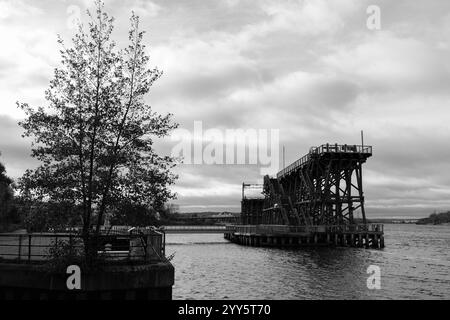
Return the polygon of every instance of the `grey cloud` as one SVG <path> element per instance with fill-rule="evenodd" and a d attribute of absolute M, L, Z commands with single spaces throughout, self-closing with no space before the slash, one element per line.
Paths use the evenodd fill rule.
<path fill-rule="evenodd" d="M 446 189 L 450 186 L 449 147 L 450 133 L 444 119 L 450 117 L 448 109 L 450 77 L 448 23 L 450 8 L 448 1 L 421 2 L 381 0 L 382 28 L 378 33 L 366 29 L 366 9 L 370 1 L 222 1 L 171 1 L 155 0 L 160 9 L 156 15 L 143 17 L 143 25 L 150 30 L 147 39 L 153 63 L 165 71 L 163 78 L 156 83 L 147 100 L 161 113 L 172 112 L 183 128 L 191 129 L 194 120 L 202 120 L 205 128 L 280 128 L 280 145 L 286 145 L 287 164 L 304 155 L 310 147 L 324 143 L 359 143 L 359 129 L 365 129 L 367 143 L 374 145 L 374 153 L 365 166 L 365 187 L 368 215 L 425 215 L 437 208 L 450 209 Z M 261 178 L 256 166 L 181 166 L 175 171 L 181 176 L 175 187 L 187 194 L 176 201 L 187 211 L 239 209 L 241 181 L 253 182 Z M 29 142 L 19 137 L 21 132 L 13 120 L 0 110 L 0 149 L 10 175 L 20 176 L 24 169 L 36 165 L 29 157 Z M 67 3 L 43 3 L 38 6 L 46 14 L 18 21 L 0 20 L 0 27 L 16 28 L 20 25 L 26 28 L 61 32 L 66 39 L 73 31 L 66 29 Z M 13 74 L 14 53 L 0 63 L 1 81 L 8 84 L 8 92 L 26 92 L 48 83 L 49 75 L 39 72 L 25 72 L 19 84 Z M 130 8 L 117 1 L 107 5 L 116 17 L 119 42 L 124 42 Z M 39 45 L 38 41 L 24 38 L 20 44 L 29 56 L 35 52 L 30 46 Z M 169 154 L 174 143 L 163 139 L 158 144 L 162 153 Z M 39 50 L 39 57 L 45 57 L 45 51 Z M 0 97 L 0 103 L 4 103 L 7 97 Z M 76 2 L 85 7 L 85 0 Z"/>
<path fill-rule="evenodd" d="M 9 176 L 16 179 L 22 175 L 26 169 L 36 166 L 37 162 L 31 158 L 31 144 L 29 140 L 21 137 L 22 133 L 22 129 L 17 125 L 17 121 L 7 116 L 0 115 L 0 150 L 1 154 L 0 158 L 7 170 Z"/>

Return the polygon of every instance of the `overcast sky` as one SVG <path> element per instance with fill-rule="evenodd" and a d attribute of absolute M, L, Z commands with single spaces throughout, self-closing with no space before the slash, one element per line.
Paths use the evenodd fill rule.
<path fill-rule="evenodd" d="M 127 37 L 128 19 L 132 8 L 141 16 L 151 57 L 151 64 L 163 70 L 165 74 L 154 86 L 147 100 L 160 113 L 172 112 L 181 127 L 192 130 L 194 121 L 202 121 L 203 129 L 279 129 L 280 145 L 286 145 L 286 164 L 307 153 L 310 147 L 328 142 L 354 144 L 360 142 L 360 129 L 364 130 L 366 143 L 374 146 L 373 156 L 364 166 L 364 182 L 368 217 L 393 216 L 424 216 L 435 210 L 450 209 L 450 2 L 446 0 L 407 0 L 385 1 L 338 0 L 329 1 L 211 0 L 147 1 L 115 0 L 106 2 L 107 9 L 116 19 L 115 37 L 121 45 Z M 69 23 L 78 9 L 83 13 L 91 1 L 48 1 L 0 1 L 0 161 L 4 162 L 10 176 L 17 178 L 28 168 L 37 165 L 30 157 L 30 143 L 22 138 L 17 122 L 24 115 L 14 106 L 17 100 L 35 105 L 45 105 L 44 92 L 60 59 L 56 37 L 58 33 L 68 40 L 73 33 Z M 232 210 L 239 211 L 242 182 L 260 182 L 262 178 L 258 165 L 205 165 L 183 165 L 178 168 L 179 180 L 174 188 L 182 211 Z M 381 10 L 381 30 L 369 30 L 366 25 L 368 5 L 378 5 Z M 158 144 L 160 152 L 169 152 L 176 142 L 166 139 Z"/>

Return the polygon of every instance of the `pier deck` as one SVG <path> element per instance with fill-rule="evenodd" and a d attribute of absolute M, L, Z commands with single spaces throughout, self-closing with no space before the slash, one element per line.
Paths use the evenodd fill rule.
<path fill-rule="evenodd" d="M 317 246 L 340 246 L 374 248 L 384 248 L 383 224 L 363 224 L 359 225 L 343 225 L 329 226 L 325 225 L 311 226 L 264 225 L 228 225 L 224 234 L 224 238 L 232 242 L 244 245 L 253 246 L 292 247 Z"/>

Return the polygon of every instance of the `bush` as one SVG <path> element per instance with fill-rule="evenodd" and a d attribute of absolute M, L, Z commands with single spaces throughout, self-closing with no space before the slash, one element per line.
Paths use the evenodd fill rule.
<path fill-rule="evenodd" d="M 50 272 L 61 272 L 65 273 L 68 266 L 73 265 L 78 265 L 81 269 L 91 271 L 96 270 L 100 270 L 105 263 L 105 257 L 101 254 L 97 254 L 94 256 L 85 255 L 84 244 L 81 238 L 74 237 L 71 241 L 65 240 L 54 240 L 51 247 L 48 249 L 47 256 L 47 261 L 45 265 L 46 269 Z"/>
<path fill-rule="evenodd" d="M 46 232 L 50 229 L 56 230 L 64 230 L 67 228 L 75 226 L 81 223 L 80 220 L 77 207 L 71 204 L 66 203 L 44 202 L 36 202 L 32 204 L 28 204 L 28 208 L 24 218 L 24 225 L 28 232 Z"/>
<path fill-rule="evenodd" d="M 82 248 L 82 242 L 75 240 L 71 242 L 63 240 L 54 240 L 51 247 L 48 249 L 47 256 L 48 261 L 47 261 L 46 265 L 49 270 L 59 272 L 65 272 L 67 266 L 75 264 L 76 265 L 83 264 L 84 256 Z"/>

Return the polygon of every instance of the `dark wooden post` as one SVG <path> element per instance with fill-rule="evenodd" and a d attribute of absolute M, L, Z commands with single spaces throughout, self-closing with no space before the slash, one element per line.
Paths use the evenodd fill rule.
<path fill-rule="evenodd" d="M 31 258 L 31 234 L 28 234 L 28 262 L 30 262 Z"/>
<path fill-rule="evenodd" d="M 22 243 L 22 235 L 19 235 L 19 242 L 18 257 L 19 262 L 21 259 Z"/>

